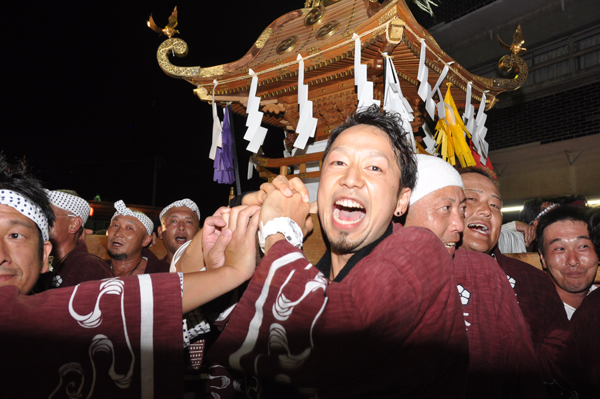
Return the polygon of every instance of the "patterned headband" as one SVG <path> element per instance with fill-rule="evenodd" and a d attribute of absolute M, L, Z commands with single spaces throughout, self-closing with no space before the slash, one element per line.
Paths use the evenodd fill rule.
<path fill-rule="evenodd" d="M 145 227 L 147 231 L 148 235 L 151 235 L 154 229 L 154 225 L 150 218 L 142 213 L 137 211 L 133 211 L 126 207 L 125 203 L 121 200 L 114 203 L 115 209 L 117 210 L 111 219 L 119 215 L 128 216 L 134 217 L 140 221 Z"/>
<path fill-rule="evenodd" d="M 90 205 L 82 198 L 63 192 L 59 191 L 55 191 L 45 190 L 47 194 L 49 200 L 51 204 L 57 207 L 70 212 L 82 219 L 82 225 L 85 225 L 89 215 L 90 211 Z"/>
<path fill-rule="evenodd" d="M 17 192 L 9 190 L 0 190 L 0 204 L 12 207 L 25 216 L 30 219 L 38 226 L 42 233 L 43 241 L 49 241 L 48 221 L 46 216 L 40 207 L 24 196 Z"/>
<path fill-rule="evenodd" d="M 168 210 L 174 207 L 183 207 L 183 206 L 187 207 L 191 210 L 196 213 L 197 217 L 200 222 L 200 213 L 197 204 L 193 201 L 187 198 L 182 200 L 176 201 L 164 208 L 161 212 L 159 218 L 161 220 Z"/>
<path fill-rule="evenodd" d="M 533 223 L 551 210 L 561 205 L 557 204 L 559 203 L 554 203 L 552 204 L 538 214 L 536 218 L 531 222 L 530 221 L 530 225 L 533 225 Z"/>

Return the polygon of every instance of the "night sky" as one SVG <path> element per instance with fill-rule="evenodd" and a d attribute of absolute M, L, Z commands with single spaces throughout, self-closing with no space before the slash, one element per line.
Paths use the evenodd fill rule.
<path fill-rule="evenodd" d="M 178 5 L 180 37 L 188 43 L 190 49 L 187 57 L 171 61 L 180 65 L 206 67 L 238 60 L 246 53 L 263 30 L 276 18 L 303 5 L 302 1 L 277 3 L 267 6 L 238 1 L 229 2 L 185 1 L 170 2 L 165 0 L 140 2 L 34 2 L 15 2 L 7 8 L 3 6 L 9 25 L 5 25 L 2 85 L 2 150 L 10 160 L 25 158 L 37 176 L 51 189 L 67 188 L 76 190 L 84 198 L 90 200 L 99 194 L 104 201 L 123 199 L 126 203 L 151 205 L 155 164 L 155 157 L 159 159 L 157 178 L 156 206 L 164 206 L 175 200 L 188 197 L 198 202 L 204 219 L 220 205 L 226 204 L 230 186 L 212 182 L 213 172 L 212 162 L 208 157 L 212 128 L 211 106 L 199 100 L 193 93 L 194 86 L 182 80 L 174 79 L 163 73 L 156 60 L 156 49 L 166 37 L 157 35 L 145 25 L 151 12 L 158 26 L 164 27 L 174 6 Z M 245 131 L 245 117 L 235 117 L 234 125 L 238 138 L 243 190 L 257 189 L 263 181 L 256 177 L 249 183 L 245 178 L 248 155 L 241 137 Z M 279 144 L 281 131 L 270 129 L 267 139 L 274 136 Z M 273 156 L 280 156 L 281 145 Z"/>
<path fill-rule="evenodd" d="M 209 2 L 204 0 L 171 2 L 162 0 L 138 2 L 85 1 L 55 2 L 15 2 L 3 6 L 4 15 L 2 93 L 2 150 L 11 161 L 24 158 L 48 189 L 73 189 L 89 201 L 99 194 L 104 202 L 122 199 L 128 204 L 151 205 L 156 157 L 159 161 L 155 206 L 162 207 L 175 200 L 188 197 L 198 202 L 204 219 L 220 205 L 226 204 L 230 186 L 213 183 L 213 167 L 208 155 L 211 140 L 212 118 L 210 105 L 199 100 L 193 93 L 194 86 L 182 80 L 174 79 L 163 73 L 156 60 L 156 50 L 166 37 L 158 35 L 145 25 L 151 12 L 158 26 L 165 27 L 174 5 L 178 7 L 180 37 L 189 44 L 188 57 L 171 60 L 177 65 L 206 67 L 235 61 L 244 56 L 263 30 L 278 17 L 303 6 L 303 0 L 276 2 L 223 1 Z M 242 137 L 245 130 L 245 116 L 234 117 L 243 190 L 256 190 L 263 181 L 256 176 L 251 182 L 245 179 L 248 155 Z M 283 131 L 269 127 L 265 151 L 268 156 L 281 157 Z"/>

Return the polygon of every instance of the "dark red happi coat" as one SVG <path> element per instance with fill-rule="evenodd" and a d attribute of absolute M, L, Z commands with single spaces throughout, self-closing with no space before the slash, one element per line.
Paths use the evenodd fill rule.
<path fill-rule="evenodd" d="M 230 321 L 208 354 L 210 363 L 226 365 L 258 378 L 290 385 L 301 392 L 324 398 L 406 397 L 411 398 L 461 398 L 464 394 L 468 362 L 468 346 L 461 305 L 452 274 L 452 262 L 442 243 L 428 229 L 395 227 L 393 234 L 384 240 L 368 255 L 358 262 L 341 282 L 329 283 L 322 273 L 310 264 L 300 251 L 285 241 L 277 242 L 262 261 L 242 298 L 231 315 Z M 230 381 L 225 378 L 213 379 L 212 390 L 223 398 Z"/>
<path fill-rule="evenodd" d="M 468 332 L 470 357 L 469 376 L 467 391 L 467 398 L 545 398 L 546 394 L 533 345 L 524 319 L 507 276 L 491 257 L 483 253 L 458 249 L 454 258 L 454 273 L 464 308 L 464 317 Z"/>
<path fill-rule="evenodd" d="M 55 271 L 40 276 L 40 280 L 49 280 L 54 278 L 58 279 L 58 286 L 63 288 L 73 286 L 88 281 L 114 277 L 114 275 L 109 266 L 103 259 L 95 255 L 89 253 L 86 244 L 84 240 L 79 240 L 75 248 L 58 264 L 54 265 Z M 50 281 L 42 281 L 43 286 L 52 287 Z"/>
<path fill-rule="evenodd" d="M 560 361 L 559 354 L 564 351 L 570 328 L 563 304 L 550 277 L 540 270 L 529 264 L 504 255 L 496 248 L 494 253 L 499 266 L 506 274 L 514 291 L 518 303 L 528 327 L 538 359 L 544 381 L 551 384 L 554 380 L 561 382 L 565 366 Z"/>
<path fill-rule="evenodd" d="M 592 398 L 596 399 L 600 398 L 600 289 L 596 289 L 587 296 L 574 314 L 570 322 L 571 334 L 561 355 L 561 361 L 563 365 L 565 385 L 579 393 L 579 398 L 585 399 Z"/>
<path fill-rule="evenodd" d="M 109 279 L 84 283 L 74 287 L 53 289 L 33 296 L 21 295 L 15 286 L 0 287 L 0 338 L 2 343 L 0 397 L 7 398 L 145 398 L 182 397 L 182 354 L 181 293 L 179 275 L 161 274 Z"/>

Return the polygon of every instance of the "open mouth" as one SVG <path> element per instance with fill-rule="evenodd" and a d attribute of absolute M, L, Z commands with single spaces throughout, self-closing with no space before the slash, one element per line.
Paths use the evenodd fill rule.
<path fill-rule="evenodd" d="M 175 237 L 175 241 L 179 244 L 183 244 L 188 241 L 187 237 L 183 236 L 177 236 L 179 237 Z"/>
<path fill-rule="evenodd" d="M 456 243 L 454 242 L 447 242 L 449 243 L 444 243 L 445 247 L 450 249 L 454 249 L 456 245 Z"/>
<path fill-rule="evenodd" d="M 478 223 L 470 223 L 469 225 L 468 223 L 468 228 L 473 231 L 475 231 L 484 234 L 489 234 L 489 229 L 486 225 Z"/>
<path fill-rule="evenodd" d="M 111 244 L 112 247 L 119 248 L 117 247 L 122 247 L 123 244 L 119 242 L 113 241 Z"/>
<path fill-rule="evenodd" d="M 366 210 L 362 205 L 355 201 L 350 199 L 342 199 L 336 201 L 334 205 L 333 217 L 335 222 L 344 225 L 354 225 L 360 222 L 364 218 L 366 214 Z"/>

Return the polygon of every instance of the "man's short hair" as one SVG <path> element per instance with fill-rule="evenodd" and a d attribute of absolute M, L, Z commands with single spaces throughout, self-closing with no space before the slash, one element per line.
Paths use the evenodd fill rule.
<path fill-rule="evenodd" d="M 584 222 L 587 225 L 589 233 L 590 228 L 586 214 L 587 209 L 583 207 L 560 206 L 551 210 L 540 218 L 536 230 L 537 244 L 540 251 L 545 257 L 544 236 L 544 230 L 549 226 L 557 222 L 564 221 Z"/>
<path fill-rule="evenodd" d="M 469 173 L 474 173 L 482 175 L 489 179 L 493 182 L 496 187 L 498 187 L 499 186 L 497 182 L 496 174 L 491 170 L 487 168 L 479 166 L 472 166 L 468 167 L 465 167 L 457 169 L 460 175 L 466 174 Z"/>
<path fill-rule="evenodd" d="M 13 191 L 18 193 L 25 197 L 39 207 L 44 215 L 47 219 L 49 227 L 52 227 L 55 219 L 54 213 L 50 205 L 49 201 L 40 181 L 33 177 L 30 173 L 24 161 L 13 164 L 8 163 L 4 154 L 0 152 L 0 189 Z M 44 241 L 42 231 L 36 226 L 38 231 L 39 241 L 39 251 L 40 259 L 43 259 L 43 247 Z"/>
<path fill-rule="evenodd" d="M 417 166 L 407 134 L 401 126 L 401 116 L 397 113 L 383 113 L 378 105 L 373 105 L 368 108 L 358 110 L 353 114 L 347 118 L 345 122 L 337 126 L 331 133 L 325 150 L 323 156 L 323 161 L 327 156 L 333 143 L 342 132 L 356 125 L 366 125 L 376 127 L 387 134 L 392 145 L 401 174 L 400 189 L 407 187 L 412 190 L 415 186 L 416 180 Z"/>
<path fill-rule="evenodd" d="M 589 209 L 587 213 L 588 225 L 588 230 L 597 255 L 600 259 L 600 207 L 595 207 Z"/>
<path fill-rule="evenodd" d="M 523 203 L 523 208 L 519 215 L 519 221 L 524 222 L 522 223 L 530 224 L 534 221 L 541 211 L 541 205 L 547 201 L 540 197 L 528 200 Z"/>

